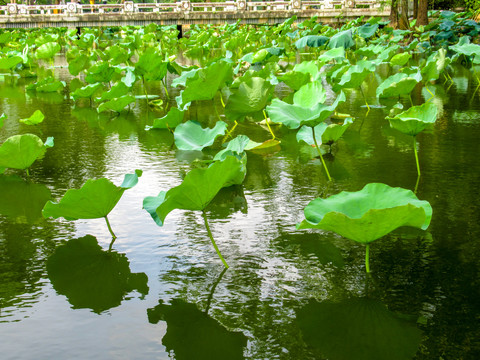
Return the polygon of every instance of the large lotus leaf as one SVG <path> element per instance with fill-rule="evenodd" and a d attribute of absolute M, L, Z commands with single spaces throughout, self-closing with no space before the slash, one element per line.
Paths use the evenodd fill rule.
<path fill-rule="evenodd" d="M 367 45 L 369 46 L 361 47 L 354 52 L 362 56 L 366 56 L 369 57 L 380 54 L 385 48 L 386 47 L 382 45 L 372 44 Z"/>
<path fill-rule="evenodd" d="M 412 55 L 408 52 L 405 52 L 394 55 L 390 60 L 390 65 L 395 66 L 403 66 L 408 63 Z"/>
<path fill-rule="evenodd" d="M 376 65 L 372 61 L 364 60 L 360 60 L 355 66 L 347 65 L 347 71 L 343 73 L 339 83 L 335 84 L 333 88 L 335 92 L 344 88 L 359 88 L 367 76 L 371 73 L 375 71 Z"/>
<path fill-rule="evenodd" d="M 303 307 L 297 310 L 296 321 L 301 332 L 301 337 L 313 352 L 315 358 L 327 358 L 331 360 L 343 360 L 347 359 L 366 360 L 409 360 L 413 358 L 417 351 L 422 338 L 422 333 L 413 322 L 408 321 L 405 316 L 399 315 L 387 309 L 385 305 L 376 300 L 367 298 L 352 298 L 337 302 L 327 301 L 319 303 L 315 300 L 311 300 Z"/>
<path fill-rule="evenodd" d="M 314 47 L 319 47 L 324 45 L 329 39 L 328 37 L 319 35 L 308 35 L 301 38 L 295 42 L 295 45 L 297 49 L 301 49 L 307 47 L 305 46 Z"/>
<path fill-rule="evenodd" d="M 180 76 L 174 79 L 173 80 L 171 84 L 172 87 L 177 87 L 178 85 L 185 86 L 186 86 L 186 83 L 189 78 L 193 78 L 200 69 L 196 68 L 186 71 L 183 71 Z"/>
<path fill-rule="evenodd" d="M 423 105 L 410 107 L 409 109 L 399 114 L 392 118 L 391 117 L 387 117 L 392 127 L 408 135 L 415 136 L 426 128 L 431 126 L 435 123 L 437 116 L 437 106 L 433 103 L 424 103 Z"/>
<path fill-rule="evenodd" d="M 353 122 L 353 118 L 346 118 L 343 123 L 344 124 L 332 124 L 328 125 L 321 135 L 322 143 L 325 144 L 331 144 L 339 139 L 340 139 L 345 132 L 348 128 Z"/>
<path fill-rule="evenodd" d="M 103 88 L 103 84 L 101 83 L 96 83 L 94 84 L 87 85 L 85 86 L 77 89 L 72 93 L 72 97 L 75 101 L 80 98 L 91 98 L 99 89 Z"/>
<path fill-rule="evenodd" d="M 299 72 L 310 75 L 312 80 L 317 80 L 320 74 L 318 64 L 314 61 L 304 61 L 294 66 L 293 71 L 298 72 Z"/>
<path fill-rule="evenodd" d="M 316 228 L 335 232 L 347 238 L 358 242 L 367 244 L 376 240 L 402 226 L 411 226 L 425 230 L 430 224 L 432 213 L 432 208 L 428 202 L 419 200 L 412 191 L 400 188 L 394 188 L 381 183 L 369 183 L 362 190 L 355 192 L 342 192 L 326 199 L 318 198 L 309 203 L 304 209 L 305 219 L 297 225 L 297 229 Z"/>
<path fill-rule="evenodd" d="M 126 174 L 123 183 L 119 186 L 114 185 L 110 180 L 103 178 L 94 180 L 90 179 L 79 189 L 69 189 L 58 203 L 51 201 L 47 202 L 42 212 L 45 218 L 51 217 L 56 218 L 62 217 L 67 220 L 88 219 L 102 218 L 108 215 L 119 201 L 125 190 L 129 189 L 136 185 L 139 177 L 143 174 L 141 170 L 135 170 L 135 174 Z"/>
<path fill-rule="evenodd" d="M 113 111 L 118 113 L 122 111 L 126 106 L 136 101 L 135 97 L 131 95 L 125 95 L 118 98 L 116 98 L 101 104 L 97 109 L 98 113 L 100 113 L 106 111 Z"/>
<path fill-rule="evenodd" d="M 69 61 L 68 69 L 71 75 L 76 76 L 83 70 L 87 68 L 89 65 L 89 59 L 87 55 L 83 54 L 76 56 Z"/>
<path fill-rule="evenodd" d="M 204 129 L 202 128 L 200 123 L 191 120 L 177 126 L 174 133 L 175 144 L 179 150 L 201 150 L 206 147 L 212 145 L 217 137 L 221 135 L 224 135 L 227 129 L 227 124 L 222 121 L 218 121 L 213 129 L 208 128 Z"/>
<path fill-rule="evenodd" d="M 376 96 L 382 98 L 391 97 L 395 97 L 401 95 L 410 94 L 410 93 L 416 85 L 417 83 L 421 81 L 421 75 L 418 71 L 415 75 L 410 75 L 403 73 L 398 73 L 389 77 L 382 82 L 377 88 L 376 92 Z"/>
<path fill-rule="evenodd" d="M 341 61 L 345 60 L 345 49 L 342 47 L 338 47 L 329 50 L 319 56 L 318 60 L 322 63 L 326 63 L 331 61 L 333 60 L 337 61 Z"/>
<path fill-rule="evenodd" d="M 452 50 L 460 54 L 467 55 L 465 56 L 470 56 L 474 55 L 476 56 L 480 56 L 480 45 L 476 44 L 466 43 L 462 45 L 458 44 L 448 47 Z"/>
<path fill-rule="evenodd" d="M 291 129 L 296 129 L 303 125 L 306 125 L 312 127 L 325 120 L 333 113 L 340 102 L 344 102 L 346 99 L 345 95 L 342 91 L 332 105 L 317 104 L 311 108 L 308 108 L 294 104 L 289 104 L 277 99 L 273 99 L 272 103 L 266 109 L 272 121 L 274 122 L 283 124 Z"/>
<path fill-rule="evenodd" d="M 166 115 L 161 118 L 155 119 L 152 126 L 147 126 L 145 130 L 158 129 L 175 129 L 178 125 L 182 123 L 184 116 L 184 111 L 177 109 L 179 108 L 172 107 Z"/>
<path fill-rule="evenodd" d="M 219 160 L 223 161 L 228 155 L 241 156 L 245 150 L 249 150 L 253 149 L 257 147 L 261 144 L 255 142 L 251 140 L 245 135 L 240 135 L 230 141 L 226 144 L 226 148 L 220 151 L 215 155 L 214 160 L 215 161 Z"/>
<path fill-rule="evenodd" d="M 38 48 L 35 53 L 35 57 L 38 59 L 49 59 L 54 57 L 61 49 L 61 45 L 55 42 L 49 42 L 44 44 L 39 47 Z"/>
<path fill-rule="evenodd" d="M 380 25 L 376 24 L 367 23 L 363 25 L 359 27 L 358 26 L 357 32 L 358 30 L 358 35 L 365 39 L 367 39 L 371 37 L 375 34 L 379 27 L 379 26 Z"/>
<path fill-rule="evenodd" d="M 148 279 L 145 273 L 131 273 L 129 262 L 125 255 L 110 251 L 103 251 L 95 237 L 88 235 L 81 238 L 70 240 L 66 243 L 57 247 L 54 252 L 47 260 L 47 270 L 48 276 L 55 290 L 60 294 L 65 295 L 74 309 L 85 308 L 91 309 L 96 313 L 100 313 L 114 307 L 119 306 L 127 294 L 135 290 L 144 295 L 148 294 Z"/>
<path fill-rule="evenodd" d="M 226 117 L 231 120 L 243 120 L 248 115 L 252 116 L 257 113 L 263 111 L 269 100 L 274 90 L 274 88 L 269 81 L 259 77 L 252 77 L 243 82 L 241 82 L 237 90 L 234 90 L 232 95 L 228 99 L 225 110 Z"/>
<path fill-rule="evenodd" d="M 442 72 L 445 68 L 451 61 L 451 58 L 446 57 L 447 52 L 444 48 L 440 48 L 437 52 L 434 53 L 429 56 L 425 65 L 421 70 L 422 78 L 423 76 L 424 81 L 428 81 L 437 80 Z"/>
<path fill-rule="evenodd" d="M 299 142 L 303 141 L 309 145 L 314 146 L 315 144 L 313 136 L 313 132 L 311 127 L 304 125 L 297 132 L 296 136 L 297 142 Z M 315 138 L 317 142 L 318 146 L 322 144 L 322 135 L 325 130 L 328 126 L 326 123 L 322 122 L 314 127 L 315 133 Z"/>
<path fill-rule="evenodd" d="M 115 68 L 110 66 L 109 62 L 98 62 L 98 63 L 89 68 L 86 75 L 85 80 L 86 82 L 91 84 L 100 82 L 101 83 L 107 83 L 111 81 L 113 76 L 115 73 Z"/>
<path fill-rule="evenodd" d="M 161 320 L 167 322 L 167 330 L 162 340 L 162 344 L 166 347 L 166 351 L 170 354 L 174 353 L 175 359 L 180 360 L 244 360 L 243 352 L 247 345 L 247 338 L 243 333 L 230 331 L 206 313 L 198 309 L 196 305 L 188 303 L 180 299 L 172 299 L 170 306 L 162 303 L 147 311 L 149 322 L 156 324 Z"/>
<path fill-rule="evenodd" d="M 45 145 L 39 137 L 33 134 L 24 134 L 22 135 L 15 135 L 7 139 L 0 147 L 0 168 L 26 169 L 32 165 L 35 160 L 42 156 L 45 152 L 46 148 L 50 146 L 53 141 L 53 138 L 48 138 Z"/>
<path fill-rule="evenodd" d="M 111 88 L 109 91 L 103 93 L 101 97 L 96 99 L 96 101 L 100 101 L 101 102 L 109 100 L 112 100 L 116 98 L 120 98 L 127 94 L 128 93 L 130 89 L 123 81 L 119 82 L 113 86 Z"/>
<path fill-rule="evenodd" d="M 39 110 L 36 110 L 29 118 L 21 119 L 18 121 L 27 125 L 37 125 L 43 122 L 43 121 L 45 117 L 43 113 Z"/>
<path fill-rule="evenodd" d="M 155 48 L 151 47 L 146 49 L 144 53 L 140 55 L 138 62 L 135 65 L 135 73 L 141 77 L 143 77 L 147 80 L 160 80 L 164 78 L 167 73 L 167 68 L 168 62 L 163 61 L 163 57 Z"/>
<path fill-rule="evenodd" d="M 326 91 L 322 85 L 320 81 L 314 81 L 307 84 L 303 86 L 295 93 L 293 97 L 293 101 L 294 105 L 306 108 L 311 108 L 315 106 L 320 103 L 325 103 L 327 96 Z"/>
<path fill-rule="evenodd" d="M 291 71 L 287 72 L 278 79 L 283 82 L 288 86 L 294 90 L 298 90 L 304 85 L 309 82 L 311 78 L 311 74 L 295 71 Z"/>
<path fill-rule="evenodd" d="M 331 37 L 329 42 L 328 45 L 329 48 L 335 48 L 342 47 L 345 49 L 347 49 L 355 45 L 355 43 L 352 36 L 352 31 L 350 30 L 346 30 L 336 34 Z"/>
<path fill-rule="evenodd" d="M 11 69 L 15 67 L 19 64 L 23 62 L 23 61 L 22 57 L 18 56 L 13 56 L 9 57 L 4 57 L 0 58 L 0 69 L 7 70 Z"/>
<path fill-rule="evenodd" d="M 3 194 L 0 198 L 0 214 L 13 218 L 16 222 L 25 223 L 33 223 L 40 219 L 43 219 L 41 212 L 46 202 L 51 199 L 51 194 L 49 189 L 43 184 L 35 184 L 31 182 L 27 182 L 17 176 L 6 176 L 0 175 L 0 194 Z"/>
<path fill-rule="evenodd" d="M 148 211 L 152 217 L 159 226 L 163 226 L 166 216 L 175 209 L 194 210 L 203 210 L 212 200 L 221 188 L 235 184 L 241 184 L 246 174 L 245 164 L 234 156 L 229 156 L 223 161 L 217 161 L 207 168 L 199 168 L 191 170 L 185 177 L 182 183 L 178 186 L 171 189 L 166 192 L 162 192 L 156 197 L 148 197 L 144 199 L 144 209 Z"/>
<path fill-rule="evenodd" d="M 213 99 L 218 90 L 223 87 L 226 83 L 231 82 L 233 78 L 233 71 L 232 64 L 223 61 L 219 61 L 210 65 L 206 68 L 196 71 L 193 77 L 186 78 L 185 90 L 181 93 L 182 105 L 184 105 L 195 100 L 208 100 Z"/>
<path fill-rule="evenodd" d="M 46 83 L 41 83 L 36 85 L 35 90 L 38 92 L 43 92 L 47 93 L 54 92 L 59 92 L 63 90 L 67 84 L 63 81 L 54 81 L 52 77 L 52 81 L 44 82 Z"/>

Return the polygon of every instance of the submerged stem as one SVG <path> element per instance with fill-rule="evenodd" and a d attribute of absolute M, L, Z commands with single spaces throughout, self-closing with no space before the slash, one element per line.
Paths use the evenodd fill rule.
<path fill-rule="evenodd" d="M 366 247 L 365 261 L 366 271 L 368 273 L 370 273 L 369 258 L 369 245 L 367 242 Z"/>
<path fill-rule="evenodd" d="M 418 177 L 420 177 L 421 173 L 420 171 L 418 155 L 416 145 L 416 138 L 415 136 L 413 137 L 414 141 L 414 145 L 413 143 L 414 148 L 414 152 L 415 156 L 417 169 Z"/>
<path fill-rule="evenodd" d="M 314 139 L 315 146 L 320 157 L 320 158 L 325 170 L 329 181 L 332 181 L 332 179 L 330 175 L 327 167 L 322 155 L 319 147 L 315 136 L 315 132 L 314 127 L 312 127 L 313 141 Z"/>
<path fill-rule="evenodd" d="M 270 132 L 272 136 L 272 140 L 276 140 L 274 139 L 276 138 L 270 126 L 268 117 L 267 116 L 265 110 L 263 110 L 263 114 L 264 114 L 265 121 Z"/>
<path fill-rule="evenodd" d="M 361 86 L 360 84 L 360 89 L 366 105 L 367 107 L 367 115 L 370 110 L 370 108 L 365 95 Z"/>
<path fill-rule="evenodd" d="M 163 78 L 162 77 L 162 82 L 165 92 L 167 99 L 169 99 L 169 95 L 166 85 L 165 79 Z"/>
<path fill-rule="evenodd" d="M 205 226 L 209 237 L 218 255 L 225 267 L 225 268 L 229 268 L 228 264 L 226 262 L 221 254 L 219 249 L 217 246 L 215 241 L 213 237 L 207 220 L 206 214 L 203 210 L 202 213 L 202 218 L 203 216 Z"/>
<path fill-rule="evenodd" d="M 216 288 L 220 282 L 223 276 L 227 270 L 229 268 L 225 267 L 220 274 L 214 283 L 208 297 L 207 302 L 206 308 L 204 312 L 207 314 L 210 308 L 214 293 Z"/>
<path fill-rule="evenodd" d="M 112 244 L 110 245 L 113 245 L 113 242 L 117 237 L 114 233 L 111 227 L 107 216 L 104 216 L 107 226 L 109 231 L 112 236 Z"/>

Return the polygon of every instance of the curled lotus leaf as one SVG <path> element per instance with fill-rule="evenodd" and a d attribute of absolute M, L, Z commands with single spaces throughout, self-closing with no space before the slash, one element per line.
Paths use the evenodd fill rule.
<path fill-rule="evenodd" d="M 179 150 L 198 150 L 200 151 L 204 148 L 212 145 L 217 137 L 221 135 L 224 135 L 227 129 L 227 124 L 222 121 L 218 121 L 213 129 L 207 128 L 205 129 L 201 127 L 201 124 L 195 121 L 190 120 L 185 123 L 178 125 L 174 131 L 175 144 Z"/>
<path fill-rule="evenodd" d="M 39 110 L 36 110 L 29 118 L 21 119 L 19 121 L 24 124 L 29 125 L 37 125 L 41 123 L 42 123 L 45 118 L 44 114 Z"/>
<path fill-rule="evenodd" d="M 419 106 L 414 106 L 405 111 L 400 113 L 393 117 L 387 117 L 390 123 L 391 127 L 404 133 L 413 136 L 415 136 L 426 128 L 431 126 L 435 123 L 437 116 L 437 106 L 432 103 L 426 103 Z"/>
<path fill-rule="evenodd" d="M 100 89 L 104 86 L 100 83 L 96 83 L 94 84 L 90 84 L 83 87 L 77 89 L 72 93 L 72 97 L 75 101 L 80 98 L 90 98 Z"/>
<path fill-rule="evenodd" d="M 359 88 L 367 76 L 371 73 L 375 71 L 376 65 L 372 61 L 364 60 L 360 60 L 356 65 L 352 66 L 347 66 L 347 71 L 343 73 L 339 82 L 333 86 L 334 91 L 346 88 Z"/>
<path fill-rule="evenodd" d="M 181 184 L 167 191 L 162 191 L 157 197 L 146 197 L 143 203 L 143 207 L 152 217 L 159 226 L 163 226 L 166 216 L 175 209 L 192 210 L 204 210 L 222 188 L 242 183 L 246 174 L 245 163 L 234 156 L 227 156 L 225 160 L 214 162 L 209 168 L 199 168 L 191 170 L 185 177 Z"/>
<path fill-rule="evenodd" d="M 155 119 L 152 126 L 147 126 L 145 130 L 158 129 L 173 129 L 182 123 L 184 116 L 184 111 L 174 107 L 172 107 L 166 115 L 161 118 Z"/>
<path fill-rule="evenodd" d="M 125 95 L 118 98 L 113 99 L 101 104 L 97 109 L 98 113 L 101 113 L 107 111 L 113 111 L 118 113 L 122 111 L 125 107 L 136 101 L 135 97 L 131 95 Z"/>
<path fill-rule="evenodd" d="M 368 244 L 402 226 L 411 226 L 424 230 L 428 228 L 432 215 L 432 209 L 429 203 L 418 199 L 412 191 L 401 188 L 393 188 L 383 183 L 369 183 L 362 190 L 355 192 L 342 192 L 325 199 L 318 198 L 309 203 L 304 209 L 305 220 L 296 225 L 298 229 L 314 228 L 332 231 L 356 242 Z"/>
<path fill-rule="evenodd" d="M 323 144 L 329 145 L 335 142 L 342 136 L 349 126 L 353 123 L 353 119 L 349 117 L 345 119 L 343 125 L 336 124 L 332 124 L 328 125 L 325 123 L 321 123 L 315 126 L 315 135 L 318 145 Z M 307 126 L 302 126 L 297 133 L 296 137 L 298 142 L 303 141 L 309 145 L 314 146 L 313 133 L 311 128 Z"/>
<path fill-rule="evenodd" d="M 42 213 L 45 218 L 51 217 L 56 218 L 62 217 L 67 220 L 88 219 L 92 219 L 106 217 L 114 208 L 122 196 L 125 190 L 130 189 L 138 183 L 138 179 L 142 174 L 142 170 L 135 170 L 135 173 L 125 175 L 124 180 L 120 186 L 116 186 L 109 180 L 105 178 L 95 179 L 90 179 L 79 189 L 69 189 L 58 203 L 51 201 L 47 202 L 44 207 Z"/>

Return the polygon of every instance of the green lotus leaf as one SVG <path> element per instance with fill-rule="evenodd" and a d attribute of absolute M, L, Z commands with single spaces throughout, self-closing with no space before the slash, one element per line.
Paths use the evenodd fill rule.
<path fill-rule="evenodd" d="M 222 121 L 218 121 L 213 129 L 208 128 L 202 129 L 201 124 L 195 121 L 190 120 L 177 126 L 174 133 L 175 144 L 179 150 L 201 150 L 206 147 L 212 145 L 217 137 L 221 135 L 224 135 L 227 129 L 227 124 Z"/>
<path fill-rule="evenodd" d="M 350 298 L 338 302 L 310 300 L 306 305 L 297 310 L 296 321 L 301 332 L 301 338 L 311 350 L 314 358 L 336 360 L 354 359 L 359 360 L 408 360 L 413 358 L 417 352 L 422 339 L 422 331 L 417 328 L 415 322 L 409 321 L 406 316 L 389 310 L 386 306 L 379 301 L 369 298 Z M 344 343 L 348 338 L 348 344 Z"/>
<path fill-rule="evenodd" d="M 274 88 L 269 81 L 259 77 L 253 77 L 241 82 L 237 90 L 234 90 L 232 95 L 228 99 L 225 109 L 225 116 L 231 120 L 243 120 L 248 115 L 253 116 L 257 113 L 261 113 L 267 104 L 274 90 Z"/>
<path fill-rule="evenodd" d="M 94 84 L 90 84 L 80 88 L 76 89 L 71 95 L 74 101 L 75 101 L 80 98 L 92 98 L 94 95 L 98 90 L 103 88 L 103 84 L 101 83 L 96 83 Z"/>
<path fill-rule="evenodd" d="M 309 74 L 311 78 L 313 81 L 317 80 L 320 75 L 319 67 L 317 63 L 314 61 L 304 61 L 294 66 L 293 71 L 298 72 L 304 73 L 305 74 Z"/>
<path fill-rule="evenodd" d="M 19 123 L 20 122 L 27 125 L 37 125 L 43 122 L 43 121 L 45 117 L 43 113 L 39 110 L 36 110 L 29 118 L 21 119 L 19 119 Z"/>
<path fill-rule="evenodd" d="M 372 44 L 367 45 L 369 46 L 361 47 L 354 52 L 362 56 L 372 57 L 372 56 L 380 54 L 381 52 L 385 50 L 385 46 L 382 45 Z"/>
<path fill-rule="evenodd" d="M 423 105 L 410 107 L 409 109 L 393 117 L 387 117 L 390 123 L 391 127 L 404 133 L 413 136 L 415 136 L 426 128 L 431 126 L 435 123 L 437 116 L 437 106 L 432 103 L 424 103 Z"/>
<path fill-rule="evenodd" d="M 357 28 L 358 35 L 365 39 L 367 39 L 371 37 L 375 34 L 379 27 L 379 26 L 380 25 L 376 24 L 367 23 Z"/>
<path fill-rule="evenodd" d="M 76 76 L 83 70 L 85 70 L 89 65 L 89 59 L 87 55 L 83 54 L 76 56 L 69 61 L 68 69 L 71 75 Z"/>
<path fill-rule="evenodd" d="M 44 93 L 58 92 L 62 91 L 65 88 L 66 84 L 64 81 L 56 81 L 52 79 L 54 78 L 50 78 L 50 80 L 45 82 L 40 82 L 35 85 L 34 89 L 38 92 L 46 92 Z"/>
<path fill-rule="evenodd" d="M 28 182 L 17 176 L 8 176 L 0 175 L 0 194 L 2 194 L 0 201 L 0 214 L 13 218 L 17 223 L 34 223 L 38 220 L 43 218 L 41 212 L 46 202 L 51 199 L 51 194 L 49 189 L 43 184 L 35 184 L 29 181 Z"/>
<path fill-rule="evenodd" d="M 179 108 L 172 107 L 166 115 L 161 118 L 155 119 L 152 126 L 146 126 L 145 130 L 158 129 L 175 129 L 178 125 L 182 123 L 184 116 L 184 111 L 177 109 Z"/>
<path fill-rule="evenodd" d="M 79 189 L 69 189 L 58 203 L 51 201 L 47 202 L 44 207 L 42 213 L 45 218 L 51 217 L 56 218 L 62 217 L 67 220 L 88 219 L 92 219 L 106 217 L 114 208 L 122 196 L 125 190 L 130 189 L 138 183 L 138 179 L 142 174 L 142 170 L 135 170 L 135 174 L 126 174 L 123 183 L 119 186 L 114 185 L 111 181 L 105 178 L 95 179 L 97 180 L 90 179 Z"/>
<path fill-rule="evenodd" d="M 322 63 L 327 63 L 333 60 L 338 61 L 344 61 L 345 59 L 345 49 L 342 47 L 336 47 L 325 52 L 321 55 L 319 56 L 318 60 Z"/>
<path fill-rule="evenodd" d="M 182 91 L 180 107 L 183 108 L 188 103 L 195 100 L 208 100 L 213 99 L 218 90 L 222 88 L 227 83 L 232 81 L 233 77 L 233 71 L 232 64 L 222 61 L 218 61 L 203 69 L 196 71 L 193 76 L 186 79 L 185 90 Z"/>
<path fill-rule="evenodd" d="M 130 89 L 124 82 L 118 82 L 118 83 L 111 87 L 109 91 L 103 93 L 101 97 L 96 99 L 96 101 L 100 101 L 101 102 L 109 100 L 112 100 L 116 98 L 120 98 L 125 95 L 127 95 Z"/>
<path fill-rule="evenodd" d="M 347 65 L 347 71 L 344 72 L 339 82 L 333 86 L 334 91 L 338 91 L 345 88 L 359 88 L 367 76 L 371 73 L 375 71 L 376 65 L 372 61 L 364 60 L 360 60 L 355 66 Z"/>
<path fill-rule="evenodd" d="M 448 47 L 450 48 L 450 49 L 460 54 L 462 54 L 468 56 L 475 56 L 479 57 L 480 55 L 480 45 L 476 44 L 468 43 L 460 44 L 460 41 L 459 43 Z"/>
<path fill-rule="evenodd" d="M 261 49 L 254 53 L 252 58 L 251 63 L 257 63 L 261 62 L 266 59 L 269 54 L 268 50 L 266 49 Z"/>
<path fill-rule="evenodd" d="M 279 77 L 279 80 L 283 82 L 288 86 L 294 90 L 299 90 L 300 88 L 311 80 L 311 76 L 310 74 L 292 70 L 284 74 L 283 76 Z"/>
<path fill-rule="evenodd" d="M 131 95 L 125 95 L 118 98 L 116 98 L 101 104 L 97 109 L 98 113 L 104 112 L 107 111 L 113 111 L 118 113 L 122 111 L 125 107 L 136 101 L 135 97 Z"/>
<path fill-rule="evenodd" d="M 369 244 L 401 226 L 411 226 L 424 230 L 429 226 L 432 215 L 432 209 L 429 203 L 418 199 L 412 191 L 400 188 L 394 188 L 381 183 L 369 183 L 362 190 L 355 192 L 342 192 L 326 199 L 318 198 L 310 202 L 304 209 L 305 219 L 297 225 L 297 229 L 316 228 L 335 232 L 347 238 L 360 243 Z"/>
<path fill-rule="evenodd" d="M 303 86 L 294 94 L 293 99 L 293 103 L 298 106 L 306 108 L 310 108 L 315 106 L 320 103 L 325 103 L 327 96 L 326 91 L 322 85 L 320 81 L 314 81 Z"/>
<path fill-rule="evenodd" d="M 214 162 L 209 168 L 199 168 L 191 170 L 185 177 L 183 181 L 180 185 L 169 190 L 166 193 L 162 192 L 156 197 L 148 197 L 144 199 L 144 209 L 148 211 L 152 217 L 159 226 L 163 226 L 166 216 L 175 209 L 194 210 L 204 210 L 207 205 L 211 202 L 221 188 L 235 184 L 240 184 L 243 182 L 246 172 L 245 164 L 234 156 L 229 156 L 223 161 Z"/>
<path fill-rule="evenodd" d="M 172 87 L 176 87 L 179 85 L 186 87 L 186 83 L 189 78 L 193 78 L 200 69 L 196 68 L 193 69 L 187 71 L 183 71 L 180 76 L 174 79 L 173 80 L 171 84 Z"/>
<path fill-rule="evenodd" d="M 35 53 L 35 57 L 38 59 L 50 59 L 54 57 L 61 49 L 61 45 L 56 42 L 48 42 L 38 47 Z"/>
<path fill-rule="evenodd" d="M 15 67 L 19 64 L 23 62 L 23 58 L 19 56 L 11 56 L 9 57 L 4 57 L 0 58 L 0 69 L 7 70 L 11 69 Z"/>
<path fill-rule="evenodd" d="M 410 94 L 410 93 L 416 85 L 417 83 L 421 81 L 421 75 L 418 71 L 415 75 L 410 75 L 403 73 L 398 73 L 389 77 L 382 82 L 377 88 L 376 92 L 376 96 L 381 98 L 392 97 L 397 97 L 395 96 Z"/>
<path fill-rule="evenodd" d="M 317 35 L 308 35 L 301 38 L 295 42 L 295 45 L 297 49 L 301 49 L 307 47 L 305 46 L 312 47 L 318 47 L 322 46 L 328 42 L 329 38 L 325 36 Z"/>
<path fill-rule="evenodd" d="M 151 47 L 146 49 L 144 53 L 140 55 L 138 62 L 135 65 L 135 73 L 146 80 L 160 80 L 164 78 L 167 73 L 167 68 L 168 62 L 163 61 L 163 57 L 155 48 Z"/>
<path fill-rule="evenodd" d="M 397 54 L 393 56 L 390 60 L 390 65 L 395 66 L 403 66 L 408 63 L 412 55 L 410 53 L 406 52 L 398 54 Z"/>
<path fill-rule="evenodd" d="M 294 104 L 289 104 L 277 99 L 273 99 L 272 103 L 266 109 L 270 117 L 273 122 L 280 123 L 291 129 L 296 129 L 303 125 L 312 127 L 328 118 L 335 110 L 339 103 L 346 100 L 345 94 L 341 92 L 332 105 L 326 105 L 315 102 L 322 100 L 323 96 L 315 83 L 309 83 L 300 89 L 294 96 Z M 302 92 L 302 88 L 316 90 L 311 92 L 307 91 Z M 305 105 L 312 105 L 311 107 L 303 106 Z"/>
<path fill-rule="evenodd" d="M 226 148 L 220 151 L 215 155 L 214 160 L 215 161 L 219 160 L 222 161 L 229 155 L 240 156 L 244 153 L 245 150 L 250 150 L 255 148 L 260 145 L 260 144 L 250 140 L 247 135 L 240 135 L 230 141 L 226 144 Z"/>
<path fill-rule="evenodd" d="M 115 68 L 111 66 L 108 62 L 99 62 L 94 65 L 88 69 L 85 79 L 86 82 L 91 84 L 100 82 L 101 83 L 107 83 L 111 81 L 113 76 L 115 73 Z"/>
<path fill-rule="evenodd" d="M 0 168 L 26 169 L 32 165 L 35 160 L 36 160 L 44 154 L 47 147 L 51 147 L 51 143 L 53 142 L 53 138 L 48 138 L 46 143 L 44 144 L 40 138 L 33 134 L 25 134 L 21 135 L 15 135 L 7 139 L 0 147 Z"/>
<path fill-rule="evenodd" d="M 440 76 L 443 71 L 451 61 L 451 58 L 446 56 L 447 51 L 443 48 L 440 48 L 438 51 L 433 53 L 429 56 L 425 65 L 421 70 L 421 73 L 424 81 L 428 81 L 437 80 Z"/>
<path fill-rule="evenodd" d="M 104 251 L 93 236 L 88 235 L 81 238 L 69 240 L 68 242 L 57 247 L 54 252 L 47 260 L 47 273 L 53 287 L 60 294 L 65 295 L 74 309 L 86 308 L 92 310 L 96 313 L 101 313 L 109 309 L 120 305 L 127 294 L 135 290 L 144 295 L 148 294 L 148 279 L 145 273 L 131 273 L 129 262 L 125 255 L 112 251 Z"/>
<path fill-rule="evenodd" d="M 333 48 L 344 47 L 342 48 L 347 49 L 355 45 L 355 43 L 352 36 L 352 31 L 350 30 L 346 30 L 338 33 L 332 36 L 328 44 L 328 47 L 332 49 Z"/>
<path fill-rule="evenodd" d="M 337 141 L 344 133 L 347 129 L 353 122 L 353 119 L 349 117 L 345 119 L 343 125 L 336 124 L 332 124 L 328 125 L 324 123 L 321 123 L 314 127 L 315 131 L 315 135 L 318 145 L 323 144 L 330 145 Z M 302 126 L 297 133 L 296 137 L 298 142 L 303 141 L 309 145 L 314 146 L 313 133 L 311 128 L 307 126 Z"/>

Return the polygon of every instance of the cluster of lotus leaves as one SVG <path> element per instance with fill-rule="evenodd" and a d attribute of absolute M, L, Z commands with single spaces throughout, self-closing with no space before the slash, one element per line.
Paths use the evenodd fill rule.
<path fill-rule="evenodd" d="M 296 225 L 298 229 L 314 228 L 332 231 L 357 242 L 367 244 L 376 240 L 402 226 L 409 226 L 419 228 L 423 230 L 427 229 L 430 223 L 432 215 L 432 208 L 428 202 L 419 200 L 412 191 L 398 187 L 394 188 L 382 183 L 369 183 L 362 190 L 355 192 L 342 192 L 325 199 L 318 198 L 309 203 L 304 210 L 305 220 Z"/>
<path fill-rule="evenodd" d="M 432 103 L 425 103 L 419 106 L 414 106 L 405 111 L 400 113 L 393 117 L 387 117 L 390 123 L 391 127 L 408 135 L 415 136 L 435 123 L 437 116 L 437 106 Z"/>

